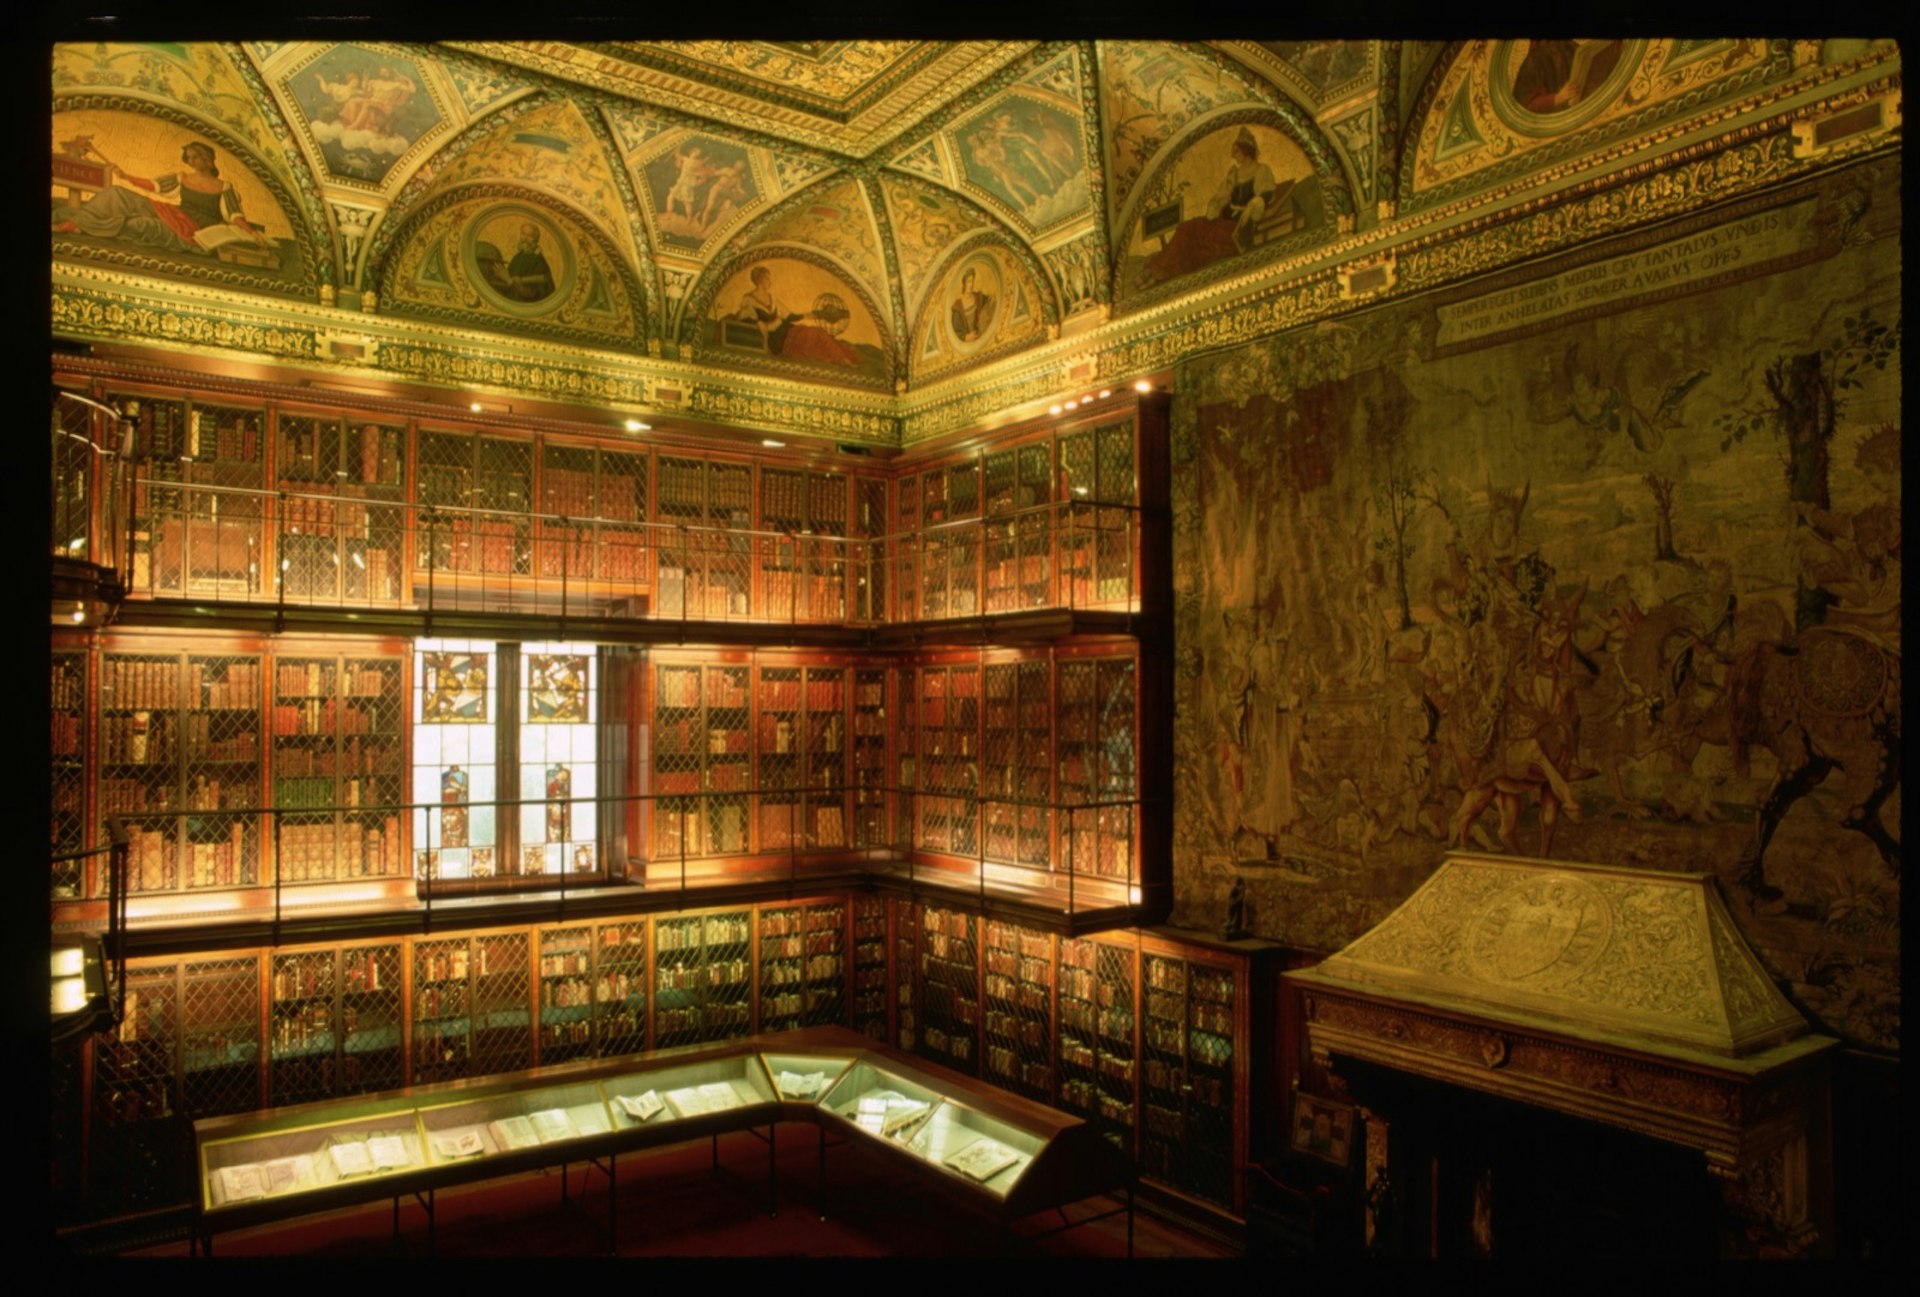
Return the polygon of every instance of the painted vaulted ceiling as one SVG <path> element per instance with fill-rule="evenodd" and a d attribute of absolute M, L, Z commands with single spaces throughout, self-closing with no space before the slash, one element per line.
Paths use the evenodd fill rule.
<path fill-rule="evenodd" d="M 700 41 L 668 42 L 283 42 L 57 45 L 53 63 L 54 259 L 549 341 L 892 395 L 1269 266 L 1395 216 L 1446 205 L 1620 140 L 1787 74 L 1786 42 L 1732 40 L 1148 42 Z"/>

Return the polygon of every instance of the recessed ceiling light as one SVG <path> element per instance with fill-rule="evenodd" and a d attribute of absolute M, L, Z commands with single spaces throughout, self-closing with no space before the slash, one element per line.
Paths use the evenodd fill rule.
<path fill-rule="evenodd" d="M 1152 385 L 1144 379 L 1135 382 L 1134 386 L 1136 390 L 1143 393 L 1152 391 Z"/>
<path fill-rule="evenodd" d="M 1070 399 L 1063 403 L 1066 410 L 1072 410 L 1076 408 L 1078 403 L 1074 400 Z"/>
<path fill-rule="evenodd" d="M 786 446 L 785 442 L 781 440 L 770 438 L 763 438 L 762 443 L 763 447 L 779 449 Z"/>
<path fill-rule="evenodd" d="M 1061 414 L 1063 406 L 1056 404 L 1050 407 L 1049 413 L 1053 415 Z"/>
<path fill-rule="evenodd" d="M 624 421 L 625 430 L 631 433 L 637 433 L 651 430 L 651 425 L 634 418 L 629 418 Z"/>
<path fill-rule="evenodd" d="M 477 414 L 482 411 L 482 405 L 479 401 L 470 402 L 469 411 Z"/>
<path fill-rule="evenodd" d="M 1109 398 L 1112 394 L 1111 389 L 1102 389 L 1098 394 L 1099 399 L 1103 400 Z"/>

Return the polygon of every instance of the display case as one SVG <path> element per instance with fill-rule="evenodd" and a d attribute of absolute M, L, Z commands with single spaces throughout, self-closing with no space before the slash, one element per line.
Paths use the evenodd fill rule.
<path fill-rule="evenodd" d="M 997 1092 L 938 1069 L 922 1068 L 843 1029 L 827 1027 L 757 1037 L 732 1044 L 519 1073 L 198 1121 L 194 1127 L 196 1238 L 209 1242 L 216 1231 L 373 1200 L 419 1194 L 431 1217 L 433 1190 L 537 1167 L 586 1160 L 789 1120 L 807 1120 L 848 1133 L 849 1142 L 899 1158 L 937 1192 L 1007 1220 L 1129 1185 L 1131 1176 L 1118 1156 L 1075 1118 Z"/>
<path fill-rule="evenodd" d="M 273 1215 L 275 1200 L 298 1199 L 300 1211 L 314 1211 L 388 1193 L 380 1183 L 429 1165 L 413 1098 L 390 1095 L 356 1100 L 344 1110 L 340 1104 L 298 1105 L 255 1115 L 242 1122 L 202 1124 L 198 1144 L 199 1206 L 202 1217 L 225 1227 L 241 1223 L 236 1217 Z"/>
<path fill-rule="evenodd" d="M 632 1061 L 606 1077 L 602 1084 L 616 1131 L 655 1131 L 673 1127 L 671 1139 L 772 1118 L 764 1106 L 777 1102 L 772 1080 L 756 1053 L 737 1044 L 717 1049 L 680 1051 L 681 1056 Z"/>
<path fill-rule="evenodd" d="M 422 1102 L 417 1112 L 426 1162 L 434 1166 L 458 1165 L 477 1158 L 496 1158 L 541 1149 L 543 1162 L 549 1149 L 608 1134 L 613 1128 L 606 1098 L 596 1081 L 583 1079 L 536 1086 L 504 1081 L 494 1092 L 466 1093 L 445 1102 Z"/>
<path fill-rule="evenodd" d="M 817 1107 L 823 1119 L 841 1128 L 855 1145 L 927 1170 L 926 1184 L 946 1196 L 1007 1220 L 1125 1186 L 1130 1178 L 1118 1155 L 1077 1118 L 996 1092 L 937 1069 L 926 1069 L 873 1050 L 850 1066 Z"/>

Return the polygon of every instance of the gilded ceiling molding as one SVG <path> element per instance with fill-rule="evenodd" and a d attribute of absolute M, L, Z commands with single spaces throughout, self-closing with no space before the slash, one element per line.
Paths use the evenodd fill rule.
<path fill-rule="evenodd" d="M 650 239 L 651 227 L 643 218 L 641 205 L 633 187 L 629 167 L 602 111 L 582 111 L 582 115 L 608 160 L 640 265 L 627 267 L 640 290 L 645 344 L 657 354 L 664 335 L 663 286 L 658 275 L 658 261 Z M 654 274 L 639 273 L 645 269 L 652 269 Z"/>
<path fill-rule="evenodd" d="M 319 177 L 314 173 L 310 156 L 298 147 L 295 131 L 259 73 L 239 44 L 224 45 L 237 76 L 247 85 L 258 104 L 272 105 L 275 111 L 263 116 L 285 154 L 308 221 L 315 231 L 326 229 L 328 205 L 322 194 Z M 337 286 L 352 269 L 350 256 L 345 262 L 336 260 L 330 239 L 321 253 L 317 271 L 320 284 Z"/>
<path fill-rule="evenodd" d="M 1529 176 L 1523 197 L 1501 208 L 1486 196 L 1355 233 L 1078 333 L 900 395 L 823 387 L 817 380 L 717 372 L 703 367 L 331 310 L 299 302 L 261 300 L 230 286 L 186 284 L 70 256 L 54 262 L 54 330 L 60 336 L 265 356 L 336 371 L 383 372 L 454 386 L 474 382 L 571 401 L 620 404 L 672 389 L 676 408 L 706 417 L 882 444 L 917 444 L 1095 379 L 1112 382 L 1161 369 L 1197 351 L 1239 344 L 1353 308 L 1341 301 L 1338 271 L 1393 253 L 1395 281 L 1367 298 L 1369 304 L 1394 300 L 1727 202 L 1832 169 L 1835 158 L 1796 156 L 1795 124 L 1832 112 L 1836 104 L 1899 92 L 1898 67 L 1870 76 L 1885 55 L 1876 53 L 1768 90 L 1773 116 L 1753 121 L 1751 103 L 1716 109 L 1717 135 L 1700 121 L 1681 122 L 1656 136 L 1670 151 L 1634 161 L 1621 152 L 1608 172 L 1586 158 L 1565 165 L 1585 175 L 1556 190 Z M 1898 155 L 1898 132 L 1863 136 L 1838 164 Z M 331 345 L 340 336 L 362 339 L 361 360 L 346 360 Z M 756 257 L 795 253 L 763 247 L 736 259 L 735 269 Z"/>
<path fill-rule="evenodd" d="M 723 373 L 707 367 L 377 315 L 292 303 L 261 303 L 258 298 L 209 288 L 160 282 L 88 266 L 55 263 L 53 276 L 52 331 L 55 337 L 229 356 L 238 360 L 267 358 L 338 377 L 407 379 L 444 387 L 667 416 L 684 412 L 772 431 L 803 432 L 843 441 L 889 446 L 899 444 L 893 397 L 768 377 Z"/>
<path fill-rule="evenodd" d="M 1383 221 L 1391 219 L 1397 206 L 1399 153 L 1405 138 L 1398 115 L 1402 78 L 1408 50 L 1404 41 L 1388 41 L 1382 46 L 1380 92 L 1376 99 L 1375 123 L 1377 131 L 1374 188 L 1377 219 Z"/>
<path fill-rule="evenodd" d="M 897 390 L 904 390 L 905 377 L 909 372 L 909 348 L 912 331 L 907 325 L 910 319 L 905 301 L 903 281 L 896 246 L 894 225 L 878 175 L 870 167 L 857 179 L 874 218 L 886 274 L 890 308 L 894 322 L 892 355 Z"/>
<path fill-rule="evenodd" d="M 1049 248 L 1045 258 L 1061 301 L 1061 318 L 1080 306 L 1111 303 L 1113 283 L 1112 222 L 1107 196 L 1104 99 L 1096 41 L 1080 42 L 1082 108 L 1086 131 L 1084 146 L 1091 193 L 1100 196 L 1093 202 L 1094 228 L 1089 234 Z M 1089 239 L 1098 253 L 1101 265 L 1097 269 L 1086 263 Z"/>
<path fill-rule="evenodd" d="M 866 114 L 872 121 L 834 120 L 835 114 L 799 106 L 797 100 L 781 105 L 767 102 L 768 87 L 756 84 L 750 92 L 724 91 L 728 98 L 702 98 L 700 122 L 732 125 L 787 147 L 810 147 L 845 158 L 860 158 L 888 148 L 926 119 L 921 105 L 973 77 L 992 77 L 1022 55 L 1029 43 L 967 42 L 933 50 L 930 59 L 906 82 L 890 87 Z M 711 75 L 646 66 L 623 49 L 614 57 L 588 46 L 558 41 L 504 42 L 445 42 L 449 47 L 573 86 L 581 86 L 624 102 L 641 102 L 668 108 L 689 101 L 688 84 L 693 83 L 712 96 Z M 777 142 L 767 132 L 770 123 L 782 133 Z"/>

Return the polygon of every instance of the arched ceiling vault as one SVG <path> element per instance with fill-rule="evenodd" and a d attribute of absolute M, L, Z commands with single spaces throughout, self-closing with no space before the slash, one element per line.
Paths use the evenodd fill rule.
<path fill-rule="evenodd" d="M 892 396 L 1293 258 L 1411 212 L 1456 212 L 1540 176 L 1565 174 L 1618 143 L 1783 82 L 1828 53 L 1787 41 L 772 41 L 395 43 L 372 41 L 57 45 L 54 57 L 55 257 L 460 327 Z M 244 222 L 168 235 L 127 193 L 172 194 L 183 176 Z M 213 154 L 213 172 L 193 172 L 195 140 Z"/>

